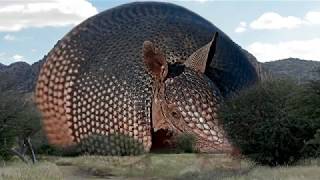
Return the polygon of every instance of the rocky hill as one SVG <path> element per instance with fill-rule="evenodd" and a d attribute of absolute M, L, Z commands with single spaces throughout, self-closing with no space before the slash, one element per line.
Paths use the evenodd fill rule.
<path fill-rule="evenodd" d="M 6 66 L 0 63 L 0 71 L 5 68 L 6 68 Z"/>
<path fill-rule="evenodd" d="M 293 79 L 299 83 L 304 83 L 311 80 L 316 80 L 320 79 L 320 61 L 315 61 L 305 60 L 294 58 L 289 58 L 287 59 L 286 59 L 262 63 L 262 66 L 266 69 L 267 69 L 272 73 L 274 77 L 287 78 Z"/>
<path fill-rule="evenodd" d="M 256 57 L 246 50 L 244 49 L 242 49 L 243 51 L 246 55 L 251 63 L 255 68 L 260 80 L 262 81 L 265 80 L 270 79 L 272 76 L 271 72 L 263 66 L 263 63 L 260 63 L 256 58 Z"/>
<path fill-rule="evenodd" d="M 42 60 L 41 60 L 31 65 L 30 65 L 24 62 L 19 62 L 13 63 L 8 66 L 2 65 L 1 63 L 0 68 L 0 92 L 9 91 L 16 91 L 22 93 L 26 92 L 30 92 L 34 90 L 36 80 L 41 66 L 43 62 Z"/>

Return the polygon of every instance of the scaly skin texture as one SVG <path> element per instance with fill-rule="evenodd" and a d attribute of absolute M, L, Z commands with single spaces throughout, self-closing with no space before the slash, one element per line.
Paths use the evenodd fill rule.
<path fill-rule="evenodd" d="M 112 135 L 124 136 L 132 139 L 143 146 L 145 151 L 149 151 L 152 144 L 151 134 L 154 128 L 172 129 L 176 132 L 191 132 L 198 136 L 197 148 L 206 152 L 218 150 L 223 151 L 230 148 L 217 114 L 221 99 L 236 91 L 253 83 L 257 80 L 257 75 L 254 69 L 239 47 L 228 38 L 223 32 L 207 21 L 189 10 L 171 4 L 163 3 L 132 3 L 120 6 L 103 12 L 88 19 L 76 27 L 61 40 L 57 44 L 49 53 L 39 75 L 36 90 L 36 98 L 38 106 L 43 115 L 44 128 L 50 143 L 62 147 L 68 147 L 79 144 L 85 143 L 84 152 L 89 145 L 90 152 L 108 154 L 113 148 L 124 149 L 128 148 L 125 143 L 108 143 L 104 147 L 87 139 L 91 137 L 108 137 Z M 208 62 L 204 73 L 200 73 L 191 67 L 180 65 L 187 60 L 190 55 L 211 41 L 212 37 L 215 32 L 219 33 L 214 55 Z M 167 75 L 161 80 L 157 80 L 147 68 L 143 60 L 149 57 L 150 61 L 157 57 L 151 53 L 150 57 L 146 55 L 150 50 L 143 51 L 142 44 L 146 41 L 151 41 L 151 45 L 162 53 L 167 65 Z M 167 115 L 176 110 L 178 115 Z"/>

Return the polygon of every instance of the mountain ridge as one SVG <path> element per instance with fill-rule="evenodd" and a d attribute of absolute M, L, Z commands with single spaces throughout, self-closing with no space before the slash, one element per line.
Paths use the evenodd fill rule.
<path fill-rule="evenodd" d="M 281 78 L 288 78 L 296 81 L 299 83 L 304 83 L 311 80 L 318 80 L 320 79 L 320 75 L 318 71 L 320 70 L 320 61 L 308 60 L 301 59 L 297 58 L 288 58 L 284 59 L 278 60 L 262 63 L 262 66 L 270 71 L 274 77 Z"/>
<path fill-rule="evenodd" d="M 0 64 L 0 71 L 5 68 L 6 68 L 6 65 L 5 65 L 1 63 Z"/>
<path fill-rule="evenodd" d="M 13 63 L 7 66 L 2 64 L 1 66 L 0 64 L 0 92 L 9 91 L 16 91 L 22 93 L 31 92 L 34 90 L 36 82 L 37 77 L 44 60 L 42 59 L 31 65 L 25 62 L 21 61 Z"/>

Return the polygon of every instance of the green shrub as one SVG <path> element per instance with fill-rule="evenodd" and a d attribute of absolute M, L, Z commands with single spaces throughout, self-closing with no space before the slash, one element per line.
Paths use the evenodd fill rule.
<path fill-rule="evenodd" d="M 117 133 L 108 135 L 93 134 L 82 140 L 80 144 L 75 149 L 81 151 L 79 152 L 94 155 L 105 155 L 120 156 L 139 155 L 143 154 L 145 151 L 142 143 L 132 137 L 130 137 L 126 135 L 120 134 L 115 134 Z"/>
<path fill-rule="evenodd" d="M 178 135 L 177 136 L 175 139 L 176 148 L 178 152 L 183 153 L 191 153 L 195 152 L 195 148 L 196 140 L 195 136 L 192 134 L 187 133 L 183 133 Z"/>
<path fill-rule="evenodd" d="M 316 135 L 315 133 L 314 138 L 306 142 L 306 145 L 304 149 L 303 150 L 305 159 L 306 158 L 319 158 L 320 156 L 320 129 L 318 129 Z"/>
<path fill-rule="evenodd" d="M 0 160 L 10 160 L 13 155 L 10 151 L 14 144 L 14 137 L 9 135 L 13 133 L 12 132 L 10 129 L 7 129 L 5 130 L 0 131 Z"/>
<path fill-rule="evenodd" d="M 307 130 L 314 134 L 313 135 L 311 140 L 306 140 L 304 150 L 303 148 L 302 152 L 305 158 L 316 157 L 320 157 L 320 101 L 320 81 L 311 81 L 306 84 L 304 89 L 300 92 L 299 96 L 298 96 L 290 101 L 290 116 L 298 119 L 303 122 L 307 121 L 313 124 Z"/>
<path fill-rule="evenodd" d="M 311 98 L 306 95 L 306 90 L 290 81 L 282 80 L 273 80 L 260 83 L 255 86 L 241 92 L 238 95 L 227 100 L 222 107 L 220 115 L 224 120 L 224 127 L 230 138 L 233 143 L 240 148 L 242 154 L 259 163 L 273 166 L 277 165 L 288 164 L 295 162 L 304 156 L 304 149 L 306 142 L 312 139 L 317 129 L 319 129 L 319 120 L 312 118 L 312 110 L 305 100 Z"/>

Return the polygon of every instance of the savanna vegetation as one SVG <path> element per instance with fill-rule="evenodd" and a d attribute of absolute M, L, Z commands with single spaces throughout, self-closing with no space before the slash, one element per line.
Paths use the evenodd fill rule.
<path fill-rule="evenodd" d="M 319 157 L 320 104 L 319 82 L 315 81 L 302 85 L 298 85 L 292 81 L 283 79 L 281 80 L 272 80 L 266 81 L 249 88 L 230 98 L 225 102 L 220 114 L 224 120 L 224 126 L 234 145 L 240 148 L 242 154 L 254 161 L 260 164 L 273 166 L 280 165 L 289 165 L 294 163 L 301 159 L 313 157 Z"/>

